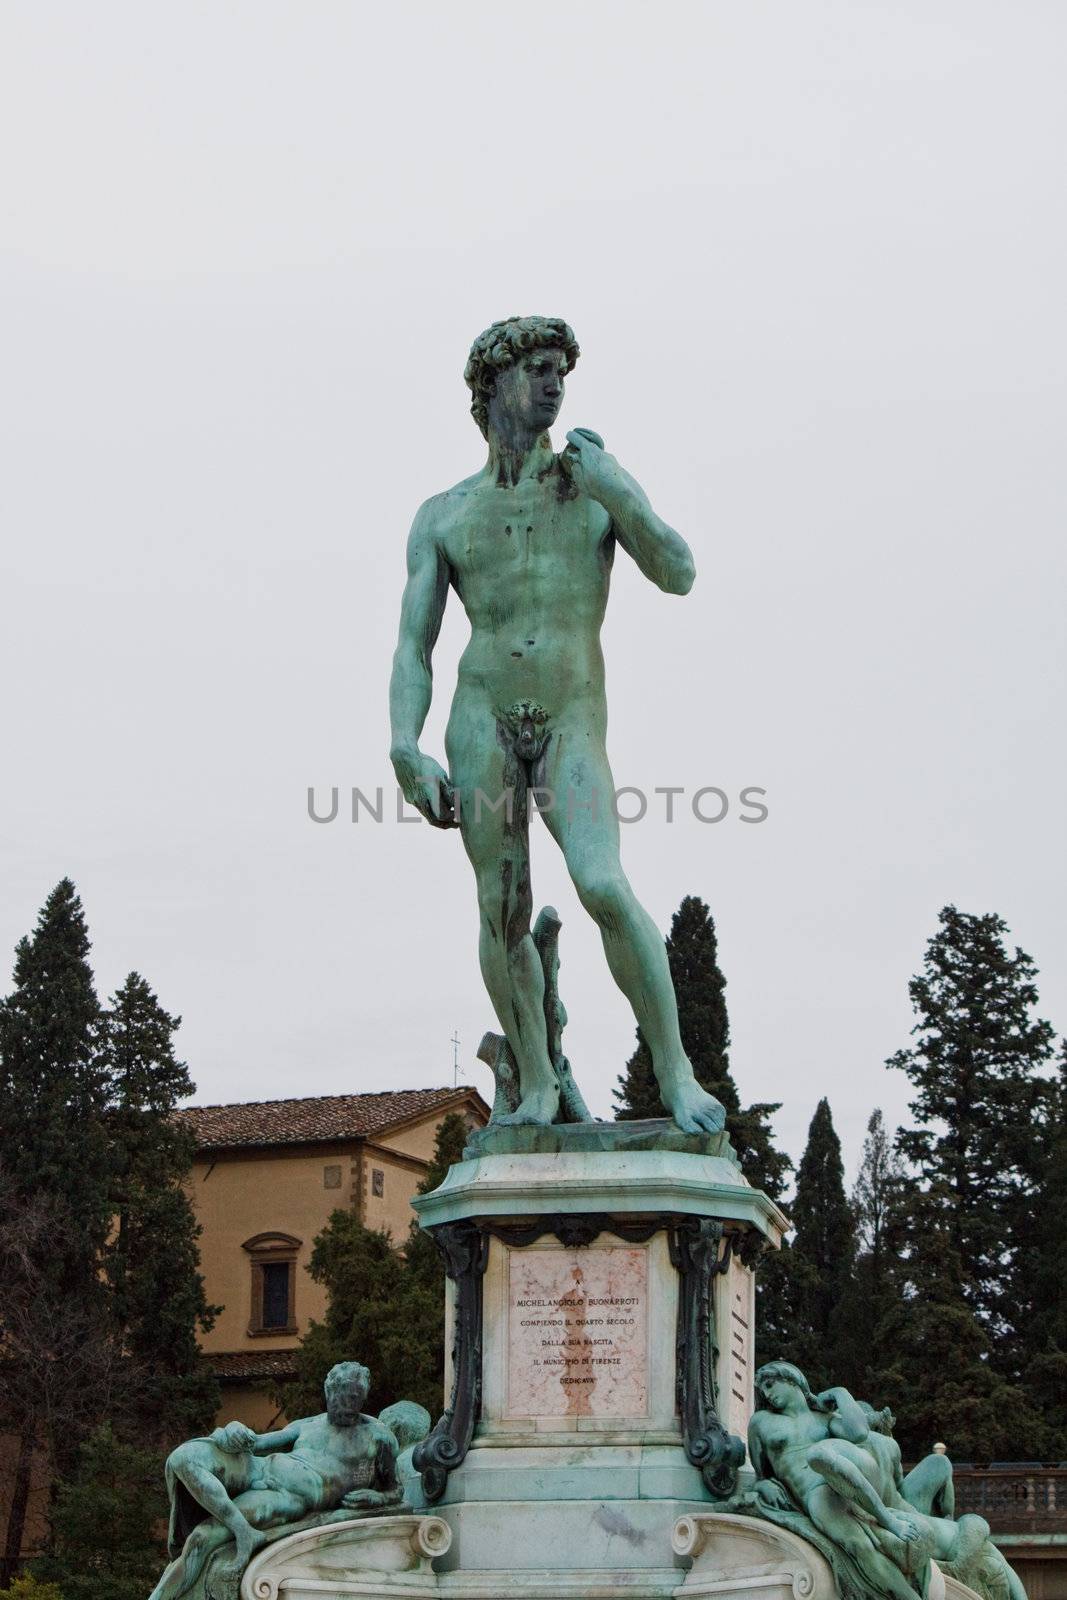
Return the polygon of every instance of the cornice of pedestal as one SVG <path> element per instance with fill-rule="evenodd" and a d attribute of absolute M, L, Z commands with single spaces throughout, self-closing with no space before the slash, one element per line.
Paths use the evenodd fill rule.
<path fill-rule="evenodd" d="M 412 1203 L 424 1228 L 467 1219 L 534 1219 L 547 1214 L 591 1212 L 638 1219 L 651 1213 L 707 1217 L 757 1230 L 775 1248 L 789 1225 L 788 1218 L 768 1196 L 748 1185 L 732 1161 L 720 1156 L 658 1150 L 639 1151 L 491 1154 L 453 1164 L 443 1184 L 431 1193 L 414 1197 Z"/>

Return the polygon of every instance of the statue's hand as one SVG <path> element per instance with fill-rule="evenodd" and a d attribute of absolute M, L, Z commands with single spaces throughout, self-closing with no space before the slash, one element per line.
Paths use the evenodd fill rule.
<path fill-rule="evenodd" d="M 568 447 L 561 456 L 562 466 L 578 490 L 603 505 L 610 514 L 614 514 L 621 504 L 635 495 L 644 496 L 635 481 L 620 465 L 615 457 L 604 450 L 603 441 L 599 435 L 588 429 L 576 429 L 567 433 Z"/>
<path fill-rule="evenodd" d="M 441 828 L 456 827 L 454 790 L 446 772 L 435 760 L 414 749 L 410 752 L 394 752 L 392 758 L 395 775 L 406 801 L 417 810 L 431 825 Z"/>
<path fill-rule="evenodd" d="M 238 1421 L 234 1421 L 215 1431 L 213 1438 L 220 1448 L 230 1454 L 248 1453 L 253 1450 L 258 1440 L 256 1432 Z"/>
<path fill-rule="evenodd" d="M 793 1502 L 785 1487 L 773 1479 L 759 1479 L 754 1486 L 754 1493 L 759 1501 L 771 1507 L 779 1509 L 793 1509 Z"/>
<path fill-rule="evenodd" d="M 341 1503 L 343 1507 L 350 1509 L 358 1509 L 382 1504 L 384 1498 L 381 1492 L 365 1488 L 358 1488 L 350 1491 L 343 1496 Z"/>

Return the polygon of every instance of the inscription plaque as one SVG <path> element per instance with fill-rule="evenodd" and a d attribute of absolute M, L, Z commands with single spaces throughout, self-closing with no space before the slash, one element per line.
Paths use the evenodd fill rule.
<path fill-rule="evenodd" d="M 576 1250 L 532 1249 L 508 1251 L 507 1417 L 636 1417 L 648 1415 L 648 1250 L 609 1246 Z"/>

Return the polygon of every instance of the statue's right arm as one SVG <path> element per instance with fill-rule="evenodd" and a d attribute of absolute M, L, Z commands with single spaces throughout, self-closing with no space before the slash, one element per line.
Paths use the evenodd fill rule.
<path fill-rule="evenodd" d="M 762 1479 L 771 1475 L 771 1469 L 765 1455 L 760 1416 L 759 1412 L 755 1412 L 750 1420 L 747 1439 L 750 1460 L 757 1479 Z"/>
<path fill-rule="evenodd" d="M 390 680 L 391 760 L 404 797 L 437 827 L 455 826 L 451 788 L 446 774 L 436 762 L 421 753 L 418 742 L 430 707 L 432 695 L 432 654 L 440 631 L 449 583 L 449 565 L 436 535 L 432 502 L 425 503 L 417 513 L 409 537 L 407 552 L 407 580 L 403 596 L 399 634 Z"/>

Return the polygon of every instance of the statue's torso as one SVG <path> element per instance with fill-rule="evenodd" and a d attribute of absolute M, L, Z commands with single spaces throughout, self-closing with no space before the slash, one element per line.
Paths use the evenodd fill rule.
<path fill-rule="evenodd" d="M 789 1487 L 794 1496 L 801 1501 L 808 1491 L 819 1486 L 824 1480 L 807 1464 L 807 1453 L 813 1445 L 829 1437 L 829 1429 L 825 1418 L 813 1412 L 792 1415 L 763 1411 L 758 1413 L 760 1441 L 773 1468 L 774 1476 Z"/>
<path fill-rule="evenodd" d="M 325 1507 L 338 1502 L 343 1494 L 354 1488 L 371 1486 L 374 1478 L 378 1443 L 378 1431 L 369 1419 L 352 1427 L 334 1427 L 325 1415 L 305 1420 L 291 1452 L 282 1452 L 264 1459 L 272 1482 L 267 1486 L 287 1489 L 298 1494 L 311 1506 Z"/>
<path fill-rule="evenodd" d="M 524 479 L 516 486 L 501 487 L 481 476 L 461 484 L 435 502 L 435 535 L 471 626 L 471 638 L 459 666 L 459 688 L 501 707 L 523 699 L 535 701 L 557 713 L 578 698 L 603 696 L 603 662 L 598 638 L 608 597 L 613 546 L 608 515 L 598 503 L 573 491 L 556 463 L 544 479 Z"/>

